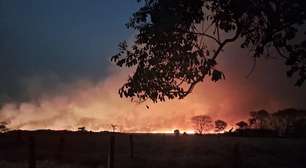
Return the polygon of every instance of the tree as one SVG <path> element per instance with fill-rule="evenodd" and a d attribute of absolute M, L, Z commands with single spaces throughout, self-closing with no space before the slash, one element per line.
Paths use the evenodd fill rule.
<path fill-rule="evenodd" d="M 270 115 L 266 110 L 261 110 L 257 111 L 253 111 L 251 112 L 250 113 L 251 118 L 249 119 L 250 127 L 256 128 L 259 129 L 265 129 L 269 128 L 271 124 Z"/>
<path fill-rule="evenodd" d="M 238 129 L 244 129 L 248 128 L 248 125 L 245 121 L 241 121 L 235 124 L 240 128 Z"/>
<path fill-rule="evenodd" d="M 179 136 L 180 134 L 180 132 L 177 128 L 176 130 L 175 128 L 174 133 L 175 136 Z"/>
<path fill-rule="evenodd" d="M 135 67 L 135 72 L 119 90 L 120 96 L 136 98 L 140 102 L 150 99 L 154 102 L 163 101 L 170 99 L 177 98 L 181 99 L 191 93 L 196 84 L 204 80 L 205 77 L 209 77 L 213 81 L 217 81 L 225 78 L 223 72 L 216 67 L 217 63 L 216 59 L 224 49 L 225 46 L 236 41 L 240 43 L 241 48 L 249 50 L 255 61 L 259 57 L 265 56 L 269 57 L 271 51 L 281 58 L 289 68 L 287 75 L 297 77 L 296 85 L 301 86 L 306 78 L 306 38 L 303 38 L 306 32 L 303 28 L 306 18 L 306 0 L 194 0 L 137 0 L 144 5 L 137 11 L 132 16 L 126 26 L 137 31 L 134 44 L 129 47 L 125 41 L 119 44 L 119 53 L 113 56 L 111 60 L 121 67 Z"/>
<path fill-rule="evenodd" d="M 212 124 L 212 120 L 210 116 L 204 115 L 200 115 L 192 117 L 192 122 L 194 125 L 195 132 L 199 134 L 207 133 L 213 126 Z"/>
<path fill-rule="evenodd" d="M 9 131 L 9 129 L 7 127 L 8 123 L 6 122 L 0 122 L 0 133 L 3 133 Z"/>
<path fill-rule="evenodd" d="M 86 127 L 80 127 L 79 126 L 78 131 L 82 132 L 86 132 Z"/>
<path fill-rule="evenodd" d="M 306 137 L 306 118 L 301 118 L 303 119 L 299 119 L 293 123 L 293 135 L 295 136 L 302 137 Z"/>
<path fill-rule="evenodd" d="M 216 120 L 215 123 L 215 132 L 220 132 L 226 129 L 227 125 L 227 123 L 225 121 L 221 120 Z"/>
<path fill-rule="evenodd" d="M 295 127 L 294 129 L 296 123 L 300 124 L 299 121 L 299 120 L 303 121 L 303 119 L 306 119 L 306 110 L 300 110 L 292 108 L 288 108 L 286 109 L 280 110 L 272 114 L 272 116 L 274 120 L 274 128 L 280 132 L 280 134 L 284 134 L 287 135 L 291 132 L 294 131 Z"/>

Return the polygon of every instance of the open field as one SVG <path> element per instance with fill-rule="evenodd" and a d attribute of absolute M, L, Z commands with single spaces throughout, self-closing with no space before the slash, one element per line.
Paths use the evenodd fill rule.
<path fill-rule="evenodd" d="M 220 167 L 271 168 L 290 168 L 301 168 L 306 167 L 306 139 L 267 138 L 228 137 L 215 135 L 207 136 L 182 135 L 177 137 L 173 135 L 159 134 L 133 134 L 133 158 L 131 158 L 130 143 L 130 138 L 129 134 L 115 134 L 114 167 L 150 167 L 154 168 L 191 167 L 195 167 L 216 168 Z M 109 148 L 110 133 L 71 132 L 65 131 L 37 131 L 33 132 L 22 131 L 0 134 L 0 167 L 27 167 L 29 155 L 29 137 L 35 136 L 35 154 L 37 162 L 37 167 L 82 167 L 87 168 L 102 167 L 106 168 Z"/>

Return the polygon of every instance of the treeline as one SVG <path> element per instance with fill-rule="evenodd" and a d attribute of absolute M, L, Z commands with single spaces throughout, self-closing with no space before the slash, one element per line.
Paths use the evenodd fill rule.
<path fill-rule="evenodd" d="M 198 115 L 191 118 L 194 128 L 195 134 L 205 134 L 214 132 L 217 133 L 225 133 L 226 135 L 245 136 L 270 136 L 293 137 L 306 137 L 306 110 L 291 108 L 287 108 L 274 112 L 270 112 L 263 110 L 253 111 L 249 113 L 249 119 L 242 121 L 236 123 L 237 128 L 231 128 L 226 132 L 228 125 L 226 121 L 220 119 L 214 120 L 208 115 Z M 10 130 L 7 126 L 9 124 L 6 122 L 0 122 L 0 133 L 6 132 Z M 85 127 L 80 127 L 78 131 L 85 131 Z M 179 130 L 175 130 L 175 134 L 179 134 Z M 113 124 L 113 132 L 116 130 Z"/>
<path fill-rule="evenodd" d="M 270 113 L 265 110 L 254 111 L 250 112 L 250 118 L 246 121 L 241 121 L 235 124 L 239 127 L 235 132 L 245 133 L 252 132 L 259 134 L 262 132 L 262 134 L 273 134 L 278 136 L 293 137 L 306 137 L 306 110 L 290 108 L 280 110 Z"/>
<path fill-rule="evenodd" d="M 232 128 L 224 132 L 226 135 L 247 136 L 271 136 L 294 137 L 306 137 L 306 110 L 297 109 L 291 108 L 287 108 L 271 113 L 265 110 L 261 110 L 255 111 L 250 112 L 249 119 L 245 121 L 240 121 L 236 123 L 237 128 Z M 204 115 L 198 115 L 191 118 L 196 134 L 204 134 L 213 132 L 223 132 L 227 127 L 227 123 L 224 121 L 219 119 L 214 121 L 210 116 Z"/>

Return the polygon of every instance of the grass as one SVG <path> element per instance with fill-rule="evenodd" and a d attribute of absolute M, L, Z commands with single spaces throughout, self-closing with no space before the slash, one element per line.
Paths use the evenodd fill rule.
<path fill-rule="evenodd" d="M 134 159 L 130 158 L 129 138 L 128 134 L 117 134 L 115 142 L 115 168 L 128 167 L 139 167 L 170 168 L 174 167 L 178 168 L 183 167 L 228 168 L 234 167 L 257 168 L 278 168 L 283 167 L 298 168 L 302 168 L 306 167 L 306 139 L 263 138 L 255 138 L 219 136 L 194 136 L 190 135 L 177 137 L 172 135 L 160 134 L 134 134 Z M 109 133 L 67 132 L 43 131 L 38 131 L 34 132 L 15 132 L 0 135 L 0 167 L 9 167 L 19 163 L 19 167 L 26 166 L 28 155 L 28 137 L 34 134 L 36 141 L 36 157 L 38 161 L 37 167 L 77 167 L 87 167 L 89 168 L 106 167 L 109 139 Z M 63 140 L 62 145 L 59 145 L 61 136 Z M 59 162 L 59 151 L 61 151 L 60 158 Z M 62 146 L 60 150 L 58 146 Z"/>

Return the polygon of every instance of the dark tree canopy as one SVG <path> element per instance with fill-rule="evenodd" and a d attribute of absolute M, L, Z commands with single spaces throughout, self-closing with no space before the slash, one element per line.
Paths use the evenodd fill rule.
<path fill-rule="evenodd" d="M 196 133 L 200 134 L 207 133 L 213 126 L 212 122 L 213 122 L 212 118 L 210 116 L 204 115 L 197 115 L 199 116 L 195 116 L 191 118 L 191 120 L 194 126 L 194 128 L 196 132 Z"/>
<path fill-rule="evenodd" d="M 227 126 L 227 123 L 225 121 L 221 120 L 216 120 L 215 123 L 215 132 L 220 132 L 225 130 Z"/>
<path fill-rule="evenodd" d="M 248 125 L 245 121 L 241 121 L 235 124 L 240 128 L 238 129 L 244 129 L 248 128 Z"/>
<path fill-rule="evenodd" d="M 279 129 L 280 130 L 284 133 L 287 134 L 294 129 L 296 129 L 293 127 L 297 127 L 301 126 L 301 129 L 305 129 L 305 127 L 303 127 L 304 122 L 306 118 L 306 110 L 296 109 L 292 108 L 288 108 L 286 109 L 280 110 L 272 114 L 273 118 L 274 117 L 276 124 L 274 125 L 275 127 L 275 129 Z"/>
<path fill-rule="evenodd" d="M 0 133 L 6 132 L 10 129 L 7 128 L 8 123 L 6 122 L 0 122 Z"/>
<path fill-rule="evenodd" d="M 269 127 L 270 115 L 266 110 L 261 110 L 257 111 L 251 111 L 250 114 L 251 118 L 249 119 L 249 123 L 250 127 L 253 127 L 258 129 L 262 129 L 267 128 Z"/>
<path fill-rule="evenodd" d="M 287 75 L 291 77 L 294 75 L 296 79 L 296 85 L 301 86 L 306 78 L 306 54 L 305 25 L 306 15 L 305 11 L 306 7 L 306 0 L 137 0 L 144 5 L 137 11 L 133 15 L 126 26 L 137 31 L 135 42 L 129 47 L 126 42 L 121 42 L 119 46 L 120 52 L 111 58 L 118 66 L 135 67 L 135 73 L 128 80 L 119 91 L 120 96 L 131 97 L 136 97 L 140 101 L 144 101 L 150 98 L 153 102 L 164 101 L 167 99 L 179 98 L 183 98 L 191 92 L 196 84 L 204 80 L 205 77 L 211 78 L 212 81 L 217 81 L 225 77 L 221 70 L 216 68 L 217 63 L 216 59 L 223 50 L 226 45 L 235 41 L 239 42 L 242 48 L 248 49 L 254 58 L 265 56 L 276 55 L 283 59 L 288 68 Z"/>

